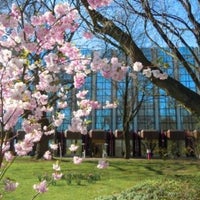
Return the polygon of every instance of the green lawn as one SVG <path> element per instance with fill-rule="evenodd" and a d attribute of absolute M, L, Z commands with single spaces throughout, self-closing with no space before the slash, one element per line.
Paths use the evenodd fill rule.
<path fill-rule="evenodd" d="M 47 193 L 39 195 L 36 199 L 41 200 L 74 200 L 78 199 L 83 200 L 87 200 L 94 199 L 100 196 L 109 195 L 114 195 L 119 193 L 126 189 L 136 186 L 146 181 L 171 179 L 176 180 L 181 178 L 181 183 L 183 188 L 188 184 L 186 189 L 188 193 L 191 184 L 199 184 L 200 176 L 200 161 L 196 160 L 162 160 L 154 159 L 150 160 L 140 159 L 132 159 L 128 160 L 122 159 L 108 159 L 110 166 L 106 169 L 97 169 L 98 159 L 87 159 L 80 165 L 74 165 L 71 159 L 66 159 L 61 162 L 61 169 L 64 174 L 87 175 L 89 174 L 100 175 L 101 179 L 89 184 L 86 180 L 82 180 L 79 185 L 74 179 L 70 185 L 64 180 L 59 181 L 56 185 L 50 185 Z M 38 183 L 38 176 L 52 173 L 52 165 L 56 161 L 38 161 L 28 158 L 24 159 L 18 159 L 9 169 L 6 174 L 7 177 L 17 180 L 19 182 L 19 186 L 15 192 L 6 193 L 3 199 L 8 200 L 31 200 L 35 192 L 32 188 L 33 184 Z"/>

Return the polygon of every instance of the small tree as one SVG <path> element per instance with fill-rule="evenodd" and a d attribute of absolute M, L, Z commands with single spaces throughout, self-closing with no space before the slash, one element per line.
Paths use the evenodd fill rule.
<path fill-rule="evenodd" d="M 122 117 L 122 130 L 125 143 L 125 158 L 128 159 L 130 158 L 131 149 L 130 140 L 131 142 L 130 134 L 130 130 L 131 132 L 134 117 L 136 116 L 143 102 L 145 94 L 145 91 L 142 92 L 140 97 L 138 97 L 138 92 L 136 91 L 142 88 L 137 84 L 137 83 L 136 79 L 133 79 L 128 73 L 125 78 L 123 88 L 119 88 L 121 87 L 116 85 L 119 83 L 115 83 L 119 94 L 118 98 L 118 103 L 119 105 L 117 109 L 120 114 Z"/>

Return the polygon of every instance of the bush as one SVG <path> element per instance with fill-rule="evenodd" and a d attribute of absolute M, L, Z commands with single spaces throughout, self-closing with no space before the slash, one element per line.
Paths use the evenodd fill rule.
<path fill-rule="evenodd" d="M 169 179 L 148 180 L 145 181 L 141 183 L 139 183 L 133 187 L 119 194 L 110 196 L 103 197 L 99 197 L 94 200 L 173 200 L 189 200 L 187 199 L 194 200 L 200 200 L 200 190 L 197 186 L 200 178 L 190 177 L 185 177 L 177 176 L 176 179 L 178 180 L 167 178 Z"/>

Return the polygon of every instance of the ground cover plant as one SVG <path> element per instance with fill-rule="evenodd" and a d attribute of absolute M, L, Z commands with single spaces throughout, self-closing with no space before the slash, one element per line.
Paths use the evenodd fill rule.
<path fill-rule="evenodd" d="M 108 159 L 109 165 L 106 169 L 98 169 L 97 164 L 99 159 L 89 159 L 83 160 L 84 164 L 78 165 L 74 165 L 71 159 L 67 158 L 60 162 L 63 175 L 73 175 L 82 176 L 78 182 L 73 177 L 70 184 L 66 179 L 59 180 L 56 184 L 50 185 L 48 187 L 48 192 L 43 194 L 38 195 L 36 199 L 42 200 L 57 199 L 61 200 L 72 199 L 90 200 L 91 199 L 113 199 L 171 199 L 193 199 L 197 200 L 200 193 L 199 183 L 200 179 L 200 162 L 197 160 L 158 160 L 132 159 L 128 160 L 120 159 Z M 52 166 L 56 161 L 40 161 L 27 158 L 25 159 L 17 159 L 9 169 L 6 175 L 7 177 L 18 180 L 20 183 L 16 191 L 7 193 L 5 194 L 4 199 L 21 200 L 30 200 L 34 195 L 33 184 L 40 181 L 37 179 L 42 175 L 46 174 L 47 175 L 52 173 Z M 90 182 L 84 177 L 87 175 L 92 175 L 97 176 Z"/>

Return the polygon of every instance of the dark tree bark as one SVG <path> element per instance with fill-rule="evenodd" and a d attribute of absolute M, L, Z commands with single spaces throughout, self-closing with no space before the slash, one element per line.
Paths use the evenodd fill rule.
<path fill-rule="evenodd" d="M 35 157 L 36 159 L 40 159 L 43 158 L 44 153 L 49 149 L 49 141 L 51 138 L 52 137 L 48 135 L 48 136 L 43 134 L 40 141 L 37 143 L 36 148 L 36 152 Z"/>
<path fill-rule="evenodd" d="M 43 158 L 44 153 L 49 149 L 49 141 L 52 137 L 51 135 L 47 135 L 43 134 L 40 140 L 36 145 L 36 149 L 35 156 L 36 159 L 39 159 Z M 49 120 L 44 116 L 40 121 L 42 128 L 45 126 L 47 126 L 47 128 L 49 124 Z"/>

